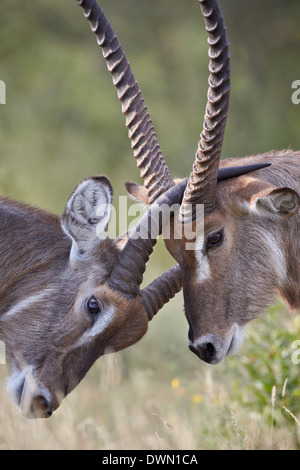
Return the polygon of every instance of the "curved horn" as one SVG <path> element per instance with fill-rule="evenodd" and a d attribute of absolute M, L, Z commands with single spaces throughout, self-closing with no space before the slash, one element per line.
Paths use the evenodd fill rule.
<path fill-rule="evenodd" d="M 226 122 L 228 113 L 230 88 L 230 57 L 226 29 L 221 10 L 216 0 L 198 0 L 204 17 L 206 29 L 208 33 L 209 53 L 210 63 L 209 67 L 210 75 L 209 80 L 208 99 L 204 119 L 203 129 L 196 153 L 192 172 L 188 182 L 180 212 L 181 219 L 188 218 L 195 215 L 195 207 L 191 206 L 197 202 L 205 205 L 205 213 L 211 212 L 215 206 L 215 201 L 218 171 Z"/>
<path fill-rule="evenodd" d="M 165 205 L 169 207 L 175 204 L 180 205 L 186 185 L 186 180 L 171 188 L 162 195 L 149 207 L 147 211 L 141 218 L 136 227 L 132 230 L 124 248 L 121 253 L 117 264 L 114 268 L 108 281 L 110 287 L 126 295 L 136 297 L 139 293 L 139 288 L 142 282 L 147 262 L 157 241 L 158 234 L 162 234 L 163 224 L 167 222 L 162 216 L 162 206 Z"/>
<path fill-rule="evenodd" d="M 244 165 L 233 167 L 227 167 L 219 168 L 218 174 L 217 181 L 222 181 L 228 179 L 233 178 L 254 172 L 267 167 L 271 166 L 271 163 L 257 163 L 259 164 L 254 164 Z"/>
<path fill-rule="evenodd" d="M 140 173 L 148 193 L 150 203 L 157 199 L 165 190 L 173 186 L 174 182 L 166 164 L 160 148 L 154 128 L 137 83 L 134 76 L 129 63 L 115 33 L 101 8 L 95 0 L 75 0 L 83 9 L 85 17 L 89 20 L 92 30 L 96 35 L 98 44 L 101 46 L 103 55 L 107 62 L 107 66 L 112 75 L 113 82 L 117 89 L 118 97 L 122 104 L 122 111 L 125 115 L 128 132 L 131 143 Z"/>
<path fill-rule="evenodd" d="M 147 314 L 149 321 L 152 320 L 153 316 L 172 298 L 181 290 L 182 286 L 180 268 L 178 264 L 173 267 L 156 279 L 141 291 L 140 294 L 142 304 Z"/>
<path fill-rule="evenodd" d="M 162 230 L 162 222 L 159 218 L 159 209 L 162 204 L 172 205 L 173 204 L 181 204 L 184 191 L 188 182 L 188 178 L 186 178 L 158 199 L 147 212 L 143 217 L 135 229 L 135 233 L 140 233 L 143 226 L 147 228 L 148 239 L 139 241 L 129 238 L 125 247 L 120 257 L 120 262 L 111 275 L 109 282 L 110 287 L 117 289 L 128 295 L 140 295 L 143 307 L 150 321 L 163 306 L 181 290 L 182 286 L 181 274 L 179 265 L 176 265 L 160 276 L 139 292 L 139 286 L 141 285 L 146 264 L 157 240 L 151 237 L 150 229 L 156 221 L 156 229 L 160 234 Z M 270 166 L 270 163 L 263 163 L 234 167 L 220 168 L 218 174 L 218 181 L 240 176 Z M 138 244 L 138 255 L 136 252 Z"/>
<path fill-rule="evenodd" d="M 121 253 L 119 260 L 112 272 L 108 281 L 110 287 L 122 292 L 127 295 L 136 297 L 139 293 L 139 288 L 142 282 L 146 266 L 150 256 L 157 241 L 157 236 L 162 234 L 163 224 L 167 222 L 162 216 L 162 206 L 165 205 L 169 207 L 176 205 L 180 206 L 182 202 L 183 194 L 187 186 L 188 177 L 171 188 L 162 195 L 149 207 L 147 211 L 142 217 L 136 227 L 132 230 L 124 248 Z M 239 176 L 269 166 L 271 163 L 256 164 L 223 168 L 219 169 L 217 179 L 219 181 Z"/>

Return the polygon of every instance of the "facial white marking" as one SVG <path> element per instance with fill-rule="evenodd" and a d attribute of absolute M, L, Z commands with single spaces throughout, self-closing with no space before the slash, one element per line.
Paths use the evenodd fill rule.
<path fill-rule="evenodd" d="M 278 242 L 275 237 L 274 237 L 269 233 L 265 231 L 264 235 L 264 242 L 267 246 L 269 253 L 270 260 L 272 263 L 273 268 L 277 275 L 280 282 L 282 282 L 286 279 L 287 275 L 287 271 L 286 260 L 283 252 Z"/>
<path fill-rule="evenodd" d="M 25 378 L 24 374 L 22 370 L 15 369 L 12 374 L 8 379 L 6 383 L 6 388 L 8 393 L 14 402 L 15 402 L 18 406 L 20 402 L 22 389 L 24 384 Z"/>
<path fill-rule="evenodd" d="M 197 262 L 197 280 L 198 282 L 202 282 L 205 280 L 209 279 L 211 276 L 210 268 L 207 256 L 204 255 L 203 252 L 205 241 L 204 235 L 198 235 L 196 239 L 195 248 L 195 255 Z"/>
<path fill-rule="evenodd" d="M 53 293 L 53 289 L 49 288 L 43 290 L 38 293 L 28 297 L 20 301 L 16 304 L 10 309 L 6 312 L 5 312 L 1 318 L 1 320 L 19 313 L 29 308 L 32 308 L 35 304 L 39 302 Z"/>
<path fill-rule="evenodd" d="M 254 203 L 254 207 L 250 207 L 250 206 L 249 202 L 245 200 L 240 200 L 239 198 L 238 202 L 240 209 L 247 214 L 248 214 L 253 211 L 254 213 L 256 210 L 255 204 Z"/>
<path fill-rule="evenodd" d="M 232 333 L 231 339 L 231 343 L 228 350 L 226 354 L 226 356 L 230 356 L 236 353 L 239 349 L 243 342 L 244 336 L 245 326 L 240 326 L 237 324 L 233 324 L 231 331 Z"/>
<path fill-rule="evenodd" d="M 75 345 L 75 348 L 84 345 L 89 344 L 94 338 L 102 333 L 106 329 L 113 319 L 115 312 L 114 305 L 110 305 L 101 312 L 92 327 L 85 331 L 79 339 Z"/>
<path fill-rule="evenodd" d="M 28 366 L 24 365 L 23 369 L 15 369 L 9 379 L 7 380 L 6 387 L 8 393 L 16 405 L 20 407 L 24 416 L 31 417 L 31 407 L 32 399 L 36 396 L 42 395 L 50 404 L 51 402 L 51 394 L 47 388 L 41 384 L 37 382 L 34 376 L 34 371 L 32 366 Z"/>

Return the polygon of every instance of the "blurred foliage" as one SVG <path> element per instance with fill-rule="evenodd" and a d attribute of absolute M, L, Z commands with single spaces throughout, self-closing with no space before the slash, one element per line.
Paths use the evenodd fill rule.
<path fill-rule="evenodd" d="M 1 106 L 0 173 L 0 192 L 60 211 L 73 186 L 81 179 L 94 173 L 106 173 L 112 180 L 116 195 L 124 192 L 124 179 L 139 180 L 139 174 L 133 158 L 118 100 L 104 61 L 88 25 L 75 1 L 36 2 L 32 0 L 0 0 L 0 54 L 1 58 L 0 79 L 5 81 L 7 88 L 7 105 Z M 103 0 L 101 4 L 117 33 L 140 85 L 151 115 L 166 159 L 172 173 L 177 176 L 185 176 L 190 172 L 201 127 L 206 99 L 208 58 L 206 36 L 200 11 L 196 1 L 166 0 Z M 242 7 L 239 0 L 222 0 L 221 4 L 227 26 L 232 58 L 232 84 L 231 105 L 224 147 L 224 157 L 239 156 L 267 151 L 273 148 L 299 147 L 300 108 L 291 103 L 291 83 L 300 77 L 300 63 L 298 59 L 300 43 L 299 17 L 300 5 L 298 1 L 272 0 L 244 0 Z"/>
<path fill-rule="evenodd" d="M 58 0 L 39 2 L 31 0 L 0 0 L 0 79 L 6 83 L 7 104 L 1 106 L 0 121 L 0 193 L 61 213 L 69 194 L 82 178 L 101 173 L 106 174 L 112 181 L 116 202 L 119 194 L 125 194 L 124 180 L 140 181 L 117 96 L 95 38 L 75 1 L 62 2 Z M 165 0 L 103 0 L 101 4 L 119 37 L 141 88 L 171 173 L 175 176 L 186 176 L 190 173 L 201 128 L 206 101 L 208 71 L 207 40 L 202 17 L 197 1 Z M 244 0 L 242 8 L 239 0 L 222 0 L 221 4 L 227 26 L 232 58 L 232 82 L 231 105 L 224 145 L 223 157 L 239 156 L 287 147 L 300 148 L 300 107 L 291 103 L 291 83 L 300 77 L 300 63 L 298 59 L 300 40 L 298 22 L 300 5 L 298 1 Z M 154 263 L 161 269 L 169 258 L 165 250 L 158 250 L 161 254 Z"/>
<path fill-rule="evenodd" d="M 293 364 L 292 355 L 295 351 L 291 346 L 295 337 L 299 338 L 300 328 L 299 317 L 291 316 L 281 304 L 271 307 L 264 317 L 253 321 L 247 328 L 244 342 L 239 352 L 215 366 L 208 366 L 187 350 L 187 324 L 181 312 L 180 296 L 172 300 L 152 322 L 148 333 L 139 343 L 121 352 L 104 356 L 96 363 L 76 389 L 65 399 L 49 420 L 26 420 L 8 397 L 4 384 L 8 372 L 5 366 L 0 366 L 0 449 L 151 449 L 187 450 L 206 449 L 300 449 L 300 422 L 299 390 L 299 365 Z"/>
<path fill-rule="evenodd" d="M 298 358 L 299 350 L 293 348 L 293 343 L 300 338 L 300 318 L 288 312 L 284 305 L 269 307 L 268 315 L 259 320 L 259 328 L 255 321 L 246 332 L 247 348 L 243 354 L 228 364 L 235 377 L 233 387 L 240 401 L 249 409 L 256 408 L 260 413 L 264 413 L 269 419 L 276 419 L 272 410 L 276 404 L 277 415 L 283 413 L 283 407 L 293 410 L 293 414 L 300 415 L 300 391 Z M 274 394 L 274 402 L 272 405 L 272 389 Z"/>
<path fill-rule="evenodd" d="M 44 447 L 52 431 L 53 447 L 150 448 L 216 448 L 224 447 L 243 448 L 283 447 L 283 438 L 293 448 L 299 448 L 299 429 L 289 441 L 297 425 L 283 410 L 284 405 L 296 415 L 300 413 L 298 366 L 292 364 L 289 349 L 292 340 L 300 337 L 299 323 L 282 319 L 287 313 L 277 306 L 250 328 L 241 352 L 213 369 L 187 350 L 187 324 L 182 313 L 182 297 L 180 293 L 153 322 L 147 335 L 140 343 L 117 355 L 121 378 L 103 387 L 103 369 L 98 364 L 66 401 L 77 414 L 66 413 L 67 405 L 49 423 L 29 424 L 2 406 L 1 419 L 7 423 L 0 433 L 0 448 Z M 116 93 L 95 38 L 75 1 L 0 0 L 0 79 L 6 82 L 7 105 L 0 105 L 0 193 L 61 213 L 69 195 L 80 180 L 93 174 L 105 173 L 111 180 L 115 195 L 125 194 L 124 180 L 139 181 L 139 173 L 134 160 Z M 208 64 L 206 35 L 197 1 L 167 0 L 102 0 L 100 3 L 118 35 L 141 88 L 170 170 L 175 177 L 189 175 L 202 125 L 207 90 Z M 300 106 L 291 104 L 292 82 L 300 78 L 300 2 L 296 0 L 220 0 L 227 27 L 230 44 L 232 73 L 231 105 L 223 150 L 223 157 L 241 156 L 289 147 L 300 149 Z M 173 262 L 160 243 L 150 262 L 146 278 L 153 277 Z M 272 406 L 271 395 L 274 384 L 276 388 L 276 403 Z M 288 379 L 285 397 L 280 395 L 285 379 Z M 28 429 L 37 429 L 32 442 Z M 91 422 L 84 421 L 88 412 L 94 417 Z M 64 413 L 67 425 L 61 427 Z M 38 435 L 45 443 L 37 443 Z M 271 426 L 275 436 L 270 437 Z"/>

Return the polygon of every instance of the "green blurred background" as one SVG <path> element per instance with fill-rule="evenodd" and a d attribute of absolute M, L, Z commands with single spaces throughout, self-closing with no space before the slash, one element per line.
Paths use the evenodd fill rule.
<path fill-rule="evenodd" d="M 256 320 L 250 328 L 241 352 L 214 368 L 203 364 L 187 349 L 187 324 L 183 316 L 182 298 L 180 293 L 154 321 L 147 336 L 138 344 L 110 359 L 102 359 L 68 400 L 80 403 L 81 411 L 58 411 L 48 424 L 30 424 L 10 409 L 0 416 L 0 448 L 43 448 L 45 439 L 52 448 L 246 448 L 299 446 L 299 425 L 278 403 L 277 414 L 270 400 L 272 387 L 281 388 L 288 377 L 285 406 L 290 406 L 295 415 L 300 412 L 299 393 L 299 367 L 291 363 L 291 341 L 300 337 L 298 317 L 290 318 L 281 304 L 269 310 L 264 320 Z M 0 194 L 31 203 L 60 214 L 72 190 L 81 179 L 96 174 L 105 174 L 111 179 L 115 196 L 125 193 L 124 180 L 139 181 L 139 173 L 134 160 L 116 93 L 104 60 L 89 26 L 75 0 L 0 0 L 0 79 L 6 83 L 6 105 L 0 105 Z M 172 174 L 180 177 L 189 175 L 202 125 L 207 90 L 208 64 L 206 34 L 197 0 L 102 0 L 101 5 L 116 31 L 141 88 L 158 136 L 166 160 Z M 231 50 L 232 88 L 230 110 L 223 151 L 223 158 L 266 152 L 273 149 L 300 148 L 300 105 L 292 105 L 292 81 L 300 79 L 300 2 L 296 0 L 220 0 L 226 23 Z M 146 276 L 146 282 L 173 263 L 161 242 L 151 261 Z M 60 426 L 64 418 L 66 432 L 74 431 L 68 442 L 59 436 L 55 423 Z M 118 379 L 103 380 L 103 369 L 117 372 Z M 177 426 L 186 432 L 185 439 L 176 434 Z M 252 412 L 254 419 L 251 429 L 247 426 Z M 36 433 L 32 432 L 34 426 L 45 426 Z M 2 382 L 7 374 L 1 366 Z M 115 410 L 117 396 L 119 403 L 119 414 Z M 268 443 L 262 440 L 262 435 L 270 437 Z M 96 398 L 85 403 L 85 396 Z M 97 398 L 99 387 L 102 394 Z"/>

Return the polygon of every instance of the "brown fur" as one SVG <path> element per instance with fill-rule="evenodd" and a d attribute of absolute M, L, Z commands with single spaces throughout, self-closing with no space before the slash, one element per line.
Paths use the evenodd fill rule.
<path fill-rule="evenodd" d="M 217 203 L 214 211 L 204 217 L 205 240 L 209 233 L 224 229 L 224 242 L 219 246 L 209 250 L 204 248 L 210 271 L 210 278 L 198 282 L 197 277 L 197 253 L 185 249 L 186 239 L 174 240 L 174 232 L 169 241 L 165 240 L 166 247 L 180 264 L 182 275 L 185 309 L 190 328 L 189 337 L 191 341 L 208 334 L 225 338 L 234 323 L 243 326 L 250 320 L 261 314 L 270 303 L 274 301 L 276 295 L 280 294 L 292 309 L 300 309 L 300 262 L 299 209 L 300 152 L 286 150 L 242 158 L 225 160 L 220 163 L 222 167 L 242 165 L 264 162 L 271 162 L 272 166 L 253 173 L 219 183 L 217 189 Z M 284 200 L 286 196 L 290 198 L 292 204 L 285 207 Z M 286 269 L 278 264 L 283 257 Z M 175 216 L 175 229 L 180 225 Z M 251 211 L 256 203 L 257 211 Z M 134 195 L 142 193 L 139 189 Z M 283 278 L 281 271 L 286 273 Z"/>
<path fill-rule="evenodd" d="M 81 380 L 97 358 L 107 352 L 118 351 L 138 341 L 147 332 L 148 320 L 138 298 L 126 298 L 110 288 L 106 282 L 120 255 L 118 243 L 107 238 L 100 243 L 94 234 L 95 230 L 89 221 L 94 213 L 93 200 L 104 187 L 107 195 L 112 190 L 107 178 L 101 177 L 92 179 L 88 190 L 72 198 L 80 207 L 77 214 L 72 204 L 67 206 L 62 221 L 65 227 L 63 232 L 60 218 L 39 209 L 6 199 L 0 199 L 0 339 L 6 343 L 6 352 L 15 374 L 21 378 L 19 386 L 13 384 L 12 394 L 27 417 L 47 417 L 59 404 L 62 398 L 70 392 Z M 71 246 L 85 230 L 87 240 L 95 236 L 89 252 L 79 259 L 70 256 Z M 102 321 L 101 316 L 112 307 L 115 313 L 105 328 L 89 340 L 84 340 L 86 334 L 92 330 L 95 321 Z M 86 303 L 93 296 L 100 300 L 104 311 L 94 320 L 87 310 Z M 90 213 L 83 213 L 88 205 L 86 201 L 91 202 Z M 80 206 L 80 196 L 85 203 Z M 68 232 L 74 234 L 73 242 Z M 82 217 L 86 217 L 86 222 L 82 223 Z"/>

